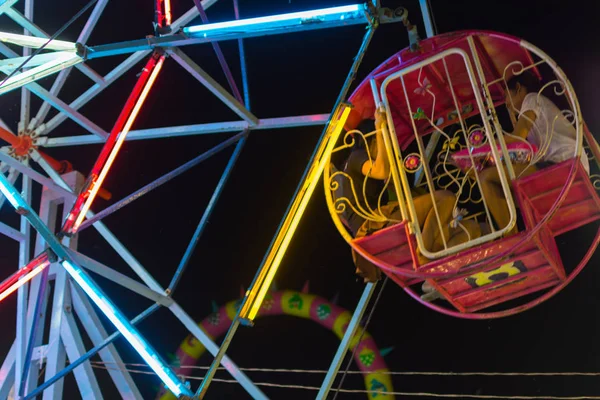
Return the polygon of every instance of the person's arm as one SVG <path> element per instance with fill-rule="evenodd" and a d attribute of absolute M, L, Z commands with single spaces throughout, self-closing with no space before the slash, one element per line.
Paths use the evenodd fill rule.
<path fill-rule="evenodd" d="M 518 138 L 525 139 L 527 138 L 528 134 L 532 127 L 537 117 L 534 111 L 530 110 L 523 113 L 518 119 L 514 131 L 508 134 L 513 135 L 511 136 L 505 135 L 505 141 L 508 143 L 517 142 L 521 142 Z M 517 136 L 513 138 L 512 136 Z"/>
<path fill-rule="evenodd" d="M 371 178 L 380 180 L 384 180 L 388 178 L 390 171 L 390 167 L 382 131 L 382 127 L 386 118 L 385 113 L 381 111 L 377 111 L 376 114 L 375 124 L 377 132 L 375 133 L 376 137 L 377 153 L 374 161 L 368 160 L 362 165 L 362 174 Z"/>

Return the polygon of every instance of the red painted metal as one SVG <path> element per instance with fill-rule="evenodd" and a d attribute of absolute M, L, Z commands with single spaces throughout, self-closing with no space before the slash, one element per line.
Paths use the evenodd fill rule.
<path fill-rule="evenodd" d="M 163 28 L 171 25 L 171 20 L 172 18 L 171 13 L 170 0 L 155 0 L 155 8 L 156 18 L 155 22 L 156 22 L 158 28 Z"/>
<path fill-rule="evenodd" d="M 577 266 L 564 281 L 539 297 L 524 304 L 508 309 L 496 312 L 478 313 L 463 313 L 452 310 L 437 304 L 432 303 L 422 300 L 419 295 L 411 288 L 403 285 L 403 287 L 407 294 L 420 303 L 429 308 L 435 311 L 452 317 L 475 320 L 492 319 L 502 318 L 515 315 L 531 309 L 543 303 L 561 291 L 578 276 L 594 254 L 600 242 L 600 228 L 599 228 L 593 241 L 584 257 Z"/>
<path fill-rule="evenodd" d="M 348 120 L 347 128 L 354 129 L 362 119 L 373 118 L 375 108 L 370 83 L 370 78 L 375 78 L 379 87 L 388 76 L 450 48 L 458 48 L 465 51 L 473 64 L 467 39 L 471 36 L 475 39 L 477 53 L 482 62 L 486 83 L 502 78 L 500 74 L 510 62 L 519 61 L 526 67 L 533 64 L 533 60 L 528 51 L 521 47 L 520 39 L 507 35 L 492 32 L 478 31 L 462 31 L 436 36 L 422 41 L 420 50 L 414 52 L 407 48 L 402 50 L 388 59 L 377 68 L 362 82 L 349 99 L 354 108 Z M 435 116 L 444 116 L 444 122 L 438 126 L 442 128 L 457 122 L 448 117 L 455 107 L 452 97 L 448 93 L 448 83 L 446 82 L 444 62 L 440 60 L 424 68 L 421 73 L 421 84 L 426 77 L 431 84 L 430 91 L 436 95 Z M 401 147 L 405 149 L 414 139 L 412 122 L 403 117 L 409 116 L 404 91 L 400 81 L 396 80 L 389 85 L 386 91 L 391 108 L 397 136 Z M 477 114 L 475 100 L 469 77 L 462 58 L 457 55 L 450 55 L 445 60 L 460 106 L 473 106 L 473 112 L 463 114 L 465 118 Z M 419 71 L 414 71 L 404 76 L 405 82 L 413 113 L 419 106 L 429 117 L 432 113 L 432 105 L 431 96 L 422 96 L 414 92 L 419 89 Z M 496 84 L 489 87 L 494 104 L 501 105 L 504 101 L 504 90 L 501 84 Z M 433 130 L 427 121 L 415 121 L 419 133 L 424 136 Z M 509 71 L 507 80 L 513 75 Z"/>
<path fill-rule="evenodd" d="M 571 161 L 566 161 L 541 170 L 525 178 L 515 181 L 513 185 L 515 194 L 520 204 L 527 228 L 534 227 L 552 207 L 569 172 Z M 600 219 L 600 199 L 581 163 L 577 162 L 575 179 L 567 194 L 567 196 L 547 225 L 553 237 L 575 229 L 593 221 Z"/>
<path fill-rule="evenodd" d="M 368 237 L 354 240 L 351 245 L 361 256 L 378 266 L 411 296 L 428 307 L 450 316 L 471 319 L 500 318 L 525 311 L 543 302 L 560 291 L 583 269 L 600 242 L 600 229 L 583 260 L 568 277 L 565 273 L 554 237 L 559 234 L 600 218 L 600 201 L 578 159 L 571 159 L 554 168 L 561 173 L 543 170 L 532 176 L 514 181 L 516 187 L 528 187 L 527 195 L 516 196 L 527 223 L 525 231 L 511 237 L 499 240 L 420 266 L 416 257 L 416 244 L 405 223 L 383 229 Z M 393 56 L 367 77 L 350 98 L 355 108 L 347 128 L 354 128 L 359 121 L 373 116 L 375 107 L 371 92 L 370 79 L 374 78 L 379 85 L 390 75 L 447 49 L 457 47 L 469 53 L 467 37 L 473 35 L 487 82 L 495 81 L 509 62 L 520 61 L 525 67 L 533 65 L 531 55 L 520 46 L 520 40 L 509 36 L 487 32 L 460 32 L 425 40 L 422 51 L 413 53 L 406 49 Z M 445 85 L 438 73 L 440 61 L 422 69 L 420 81 L 418 71 L 404 76 L 413 112 L 420 106 L 426 115 L 431 115 L 431 104 L 412 103 L 425 77 L 432 84 L 428 89 L 436 94 L 436 115 L 455 108 L 445 92 Z M 408 112 L 402 86 L 389 85 L 387 93 L 391 107 L 397 115 L 392 115 L 400 145 L 406 147 L 413 139 L 413 132 Z M 462 59 L 456 56 L 457 63 L 449 56 L 446 61 L 461 106 L 473 101 L 473 95 Z M 423 301 L 410 286 L 427 278 L 460 311 L 456 311 Z M 547 290 L 536 299 L 519 306 L 496 312 L 476 312 L 489 307 L 542 290 Z M 481 273 L 494 276 L 494 280 L 472 288 L 465 279 Z M 496 84 L 489 87 L 495 107 L 504 103 L 503 87 Z M 514 266 L 516 262 L 525 269 L 511 275 L 497 274 L 495 269 Z M 430 122 L 416 121 L 419 134 L 426 134 L 431 131 L 424 127 Z M 439 127 L 457 122 L 447 118 Z M 548 180 L 535 186 L 530 183 Z M 589 141 L 590 134 L 585 127 Z M 600 148 L 594 147 L 597 154 Z"/>
<path fill-rule="evenodd" d="M 49 266 L 50 262 L 46 253 L 44 253 L 38 257 L 37 257 L 24 267 L 20 269 L 0 284 L 0 301 L 7 297 L 21 286 L 26 283 L 45 268 Z"/>

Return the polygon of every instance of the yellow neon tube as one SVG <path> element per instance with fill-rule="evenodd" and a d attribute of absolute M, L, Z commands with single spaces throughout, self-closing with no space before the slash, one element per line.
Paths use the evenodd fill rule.
<path fill-rule="evenodd" d="M 240 313 L 240 317 L 251 321 L 255 318 L 269 289 L 297 227 L 328 161 L 331 153 L 340 135 L 351 110 L 351 106 L 343 105 L 338 113 L 339 117 L 331 123 L 329 131 L 322 142 L 301 189 L 294 202 L 279 233 L 273 246 L 270 251 L 253 288 L 246 293 L 247 298 Z"/>

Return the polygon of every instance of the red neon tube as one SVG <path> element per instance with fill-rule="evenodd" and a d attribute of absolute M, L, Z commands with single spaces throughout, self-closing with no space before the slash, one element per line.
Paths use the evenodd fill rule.
<path fill-rule="evenodd" d="M 170 0 L 156 0 L 155 4 L 156 14 L 156 23 L 158 28 L 163 28 L 171 25 L 172 18 L 171 13 L 171 7 Z"/>
<path fill-rule="evenodd" d="M 69 235 L 75 234 L 96 196 L 105 178 L 146 98 L 162 66 L 165 57 L 155 52 L 148 61 L 114 126 L 90 174 L 82 191 L 76 200 L 62 229 L 62 233 Z"/>
<path fill-rule="evenodd" d="M 0 284 L 0 301 L 3 300 L 42 271 L 44 268 L 48 267 L 51 263 L 46 253 L 33 260 L 26 266 L 20 269 Z"/>

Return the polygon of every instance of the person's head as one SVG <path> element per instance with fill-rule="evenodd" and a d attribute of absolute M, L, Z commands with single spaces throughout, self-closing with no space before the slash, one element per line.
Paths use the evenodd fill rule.
<path fill-rule="evenodd" d="M 540 83 L 537 77 L 529 71 L 525 71 L 518 75 L 515 75 L 507 81 L 507 89 L 505 96 L 507 106 L 512 110 L 520 110 L 525 96 L 530 93 L 537 93 L 540 88 Z"/>

